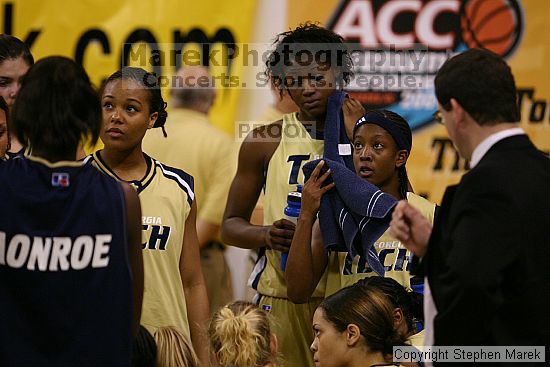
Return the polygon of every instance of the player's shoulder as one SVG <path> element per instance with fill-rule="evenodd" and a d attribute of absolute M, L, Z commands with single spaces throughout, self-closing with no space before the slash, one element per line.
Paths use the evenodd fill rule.
<path fill-rule="evenodd" d="M 260 162 L 265 167 L 267 167 L 268 163 L 279 145 L 281 141 L 283 120 L 279 120 L 272 123 L 254 128 L 246 137 L 242 143 L 239 152 L 239 161 L 243 164 L 255 164 L 255 162 Z"/>
<path fill-rule="evenodd" d="M 250 131 L 242 143 L 256 143 L 275 142 L 281 140 L 282 133 L 283 119 L 267 124 L 256 127 Z"/>
<path fill-rule="evenodd" d="M 435 206 L 435 204 L 431 202 L 427 199 L 424 197 L 419 195 L 412 192 L 407 192 L 407 199 L 411 205 L 416 206 L 422 205 L 431 206 Z"/>
<path fill-rule="evenodd" d="M 101 177 L 107 177 L 116 181 L 118 181 L 114 174 L 108 166 L 102 159 L 98 150 L 88 155 L 82 159 L 83 167 L 89 167 L 93 169 L 93 171 L 101 173 Z"/>
<path fill-rule="evenodd" d="M 180 188 L 186 192 L 189 197 L 193 200 L 194 196 L 194 180 L 193 176 L 181 169 L 169 166 L 153 158 L 151 158 L 158 169 L 158 174 L 160 174 L 167 179 L 172 181 L 177 184 Z"/>
<path fill-rule="evenodd" d="M 407 192 L 407 201 L 414 207 L 421 211 L 423 215 L 428 218 L 432 218 L 437 204 L 431 202 L 425 198 L 412 192 Z"/>

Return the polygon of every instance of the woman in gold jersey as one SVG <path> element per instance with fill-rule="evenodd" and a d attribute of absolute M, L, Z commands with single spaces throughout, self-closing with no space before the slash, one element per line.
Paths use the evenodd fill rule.
<path fill-rule="evenodd" d="M 103 115 L 103 122 L 100 137 L 106 147 L 90 156 L 96 167 L 108 175 L 130 183 L 137 189 L 142 205 L 142 224 L 145 283 L 141 323 L 152 332 L 162 326 L 175 326 L 190 336 L 199 357 L 204 364 L 208 361 L 207 340 L 205 331 L 208 314 L 208 302 L 200 264 L 198 241 L 196 231 L 196 204 L 194 198 L 192 177 L 181 170 L 166 166 L 142 152 L 142 140 L 148 129 L 164 125 L 167 115 L 156 76 L 142 69 L 128 67 L 116 72 L 108 78 L 103 87 L 101 99 Z"/>
<path fill-rule="evenodd" d="M 371 367 L 396 366 L 392 362 L 393 347 L 405 345 L 405 337 L 394 328 L 393 311 L 392 304 L 384 293 L 374 287 L 367 287 L 356 284 L 340 290 L 323 301 L 316 310 L 313 319 L 313 326 L 315 338 L 311 346 L 316 367 Z"/>
<path fill-rule="evenodd" d="M 326 296 L 330 295 L 347 285 L 351 285 L 361 279 L 376 274 L 358 269 L 358 260 L 353 258 L 353 263 L 346 258 L 347 253 L 328 252 L 323 245 L 317 218 L 322 195 L 331 189 L 334 185 L 321 186 L 330 174 L 329 170 L 321 176 L 321 168 L 325 162 L 321 161 L 303 187 L 301 210 L 288 258 L 286 272 L 288 297 L 295 302 L 302 303 L 308 300 L 324 272 L 328 268 Z M 353 131 L 353 158 L 356 174 L 397 199 L 408 199 L 416 205 L 420 206 L 428 217 L 433 217 L 435 205 L 409 192 L 409 184 L 405 167 L 412 145 L 412 134 L 408 123 L 399 115 L 390 111 L 370 111 L 357 121 Z M 398 272 L 387 271 L 385 276 L 391 276 L 404 286 L 410 286 L 410 276 L 405 266 Z M 396 242 L 397 248 L 392 253 L 394 260 L 390 260 L 390 255 L 385 256 L 385 261 L 397 261 L 396 254 L 400 252 L 398 241 L 382 241 L 386 244 Z M 384 239 L 392 240 L 384 233 Z M 358 270 L 350 273 L 351 268 Z M 377 249 L 378 253 L 384 249 Z"/>
<path fill-rule="evenodd" d="M 259 250 L 258 260 L 249 280 L 249 285 L 259 292 L 258 305 L 269 312 L 274 322 L 273 329 L 279 340 L 279 349 L 288 366 L 311 366 L 313 362 L 309 347 L 313 338 L 311 323 L 313 312 L 324 294 L 322 287 L 313 295 L 318 297 L 303 305 L 296 305 L 288 299 L 284 275 L 280 265 L 282 253 L 287 252 L 294 232 L 294 224 L 283 217 L 287 194 L 296 189 L 296 185 L 303 182 L 300 166 L 323 155 L 324 145 L 324 134 L 329 96 L 349 82 L 352 74 L 352 60 L 342 37 L 329 30 L 313 24 L 304 24 L 277 36 L 273 49 L 266 61 L 266 76 L 282 94 L 287 93 L 299 108 L 298 112 L 284 115 L 281 120 L 257 128 L 248 134 L 241 146 L 237 171 L 231 186 L 222 225 L 222 239 L 230 245 Z M 254 225 L 250 223 L 251 214 L 264 187 L 264 225 Z M 301 56 L 311 55 L 311 59 L 301 60 Z"/>

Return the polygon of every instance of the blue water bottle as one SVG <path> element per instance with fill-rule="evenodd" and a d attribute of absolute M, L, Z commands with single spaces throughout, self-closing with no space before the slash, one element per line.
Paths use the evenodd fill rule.
<path fill-rule="evenodd" d="M 302 185 L 297 185 L 297 190 L 289 193 L 287 197 L 287 205 L 284 210 L 284 218 L 296 224 L 297 224 L 297 220 L 300 213 L 301 205 L 301 199 Z M 288 253 L 282 253 L 280 267 L 281 265 L 281 270 L 285 271 L 288 255 Z"/>

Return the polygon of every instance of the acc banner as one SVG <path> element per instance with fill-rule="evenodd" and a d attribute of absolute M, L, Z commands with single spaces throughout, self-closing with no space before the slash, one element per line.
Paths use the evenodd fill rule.
<path fill-rule="evenodd" d="M 234 131 L 233 127 L 239 93 L 239 88 L 225 88 L 223 80 L 227 78 L 240 78 L 242 74 L 242 63 L 236 61 L 232 51 L 236 44 L 249 42 L 256 0 L 241 0 L 237 2 L 222 2 L 214 0 L 192 1 L 168 0 L 159 1 L 149 0 L 88 0 L 76 1 L 54 0 L 15 0 L 0 2 L 0 10 L 3 33 L 9 33 L 27 42 L 36 60 L 49 55 L 65 55 L 84 65 L 96 87 L 123 64 L 142 67 L 165 77 L 163 87 L 170 87 L 170 78 L 182 61 L 191 64 L 201 64 L 209 67 L 217 82 L 218 98 L 210 114 L 214 124 L 230 133 Z M 186 60 L 182 51 L 192 47 L 198 50 L 193 60 Z"/>
<path fill-rule="evenodd" d="M 437 107 L 432 81 L 439 68 L 448 58 L 469 48 L 480 47 L 487 48 L 507 59 L 514 73 L 522 115 L 521 127 L 527 132 L 538 148 L 546 152 L 550 152 L 550 79 L 547 69 L 550 64 L 550 24 L 547 20 L 550 15 L 550 6 L 546 0 L 343 0 L 329 0 L 322 2 L 309 0 L 298 3 L 289 1 L 288 18 L 291 27 L 308 20 L 317 21 L 341 35 L 353 45 L 356 76 L 347 89 L 368 108 L 385 108 L 395 111 L 407 119 L 414 132 L 412 154 L 407 165 L 409 176 L 415 191 L 437 202 L 441 200 L 445 187 L 458 181 L 468 164 L 460 158 L 448 138 L 444 127 L 436 124 L 431 117 Z"/>

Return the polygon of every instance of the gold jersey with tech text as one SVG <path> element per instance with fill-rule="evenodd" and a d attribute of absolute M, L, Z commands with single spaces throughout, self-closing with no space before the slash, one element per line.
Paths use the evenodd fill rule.
<path fill-rule="evenodd" d="M 190 336 L 184 292 L 179 267 L 183 243 L 185 223 L 190 212 L 194 196 L 193 177 L 181 170 L 166 166 L 144 154 L 148 167 L 145 176 L 140 181 L 128 181 L 137 190 L 141 204 L 142 212 L 142 231 L 144 275 L 144 288 L 141 319 L 140 323 L 153 333 L 156 329 L 162 326 L 176 326 Z M 85 159 L 92 159 L 95 167 L 106 174 L 120 180 L 101 158 L 101 150 Z"/>
<path fill-rule="evenodd" d="M 348 253 L 344 252 L 330 252 L 327 267 L 327 276 L 325 298 L 343 288 L 354 284 L 361 279 L 371 276 L 377 276 L 377 273 L 370 269 L 367 262 L 358 256 L 352 259 Z M 393 278 L 395 280 L 406 288 L 411 289 L 410 280 L 411 276 L 409 271 L 411 254 L 403 245 L 390 234 L 388 229 L 374 244 L 375 249 L 378 254 L 380 261 L 385 268 L 385 277 Z M 433 224 L 435 205 L 427 200 L 419 196 L 409 192 L 407 196 L 408 202 L 417 209 Z"/>
<path fill-rule="evenodd" d="M 296 191 L 298 184 L 304 184 L 304 176 L 301 169 L 304 164 L 314 159 L 323 158 L 324 140 L 312 138 L 310 134 L 298 119 L 296 113 L 283 115 L 282 129 L 280 142 L 269 162 L 266 175 L 264 209 L 264 225 L 270 225 L 274 222 L 284 217 L 284 209 L 287 204 L 287 196 L 289 192 Z M 284 273 L 281 269 L 281 252 L 265 248 L 261 248 L 258 260 L 249 280 L 249 284 L 262 295 L 283 298 L 287 298 L 287 288 Z M 324 276 L 311 297 L 324 297 Z"/>

